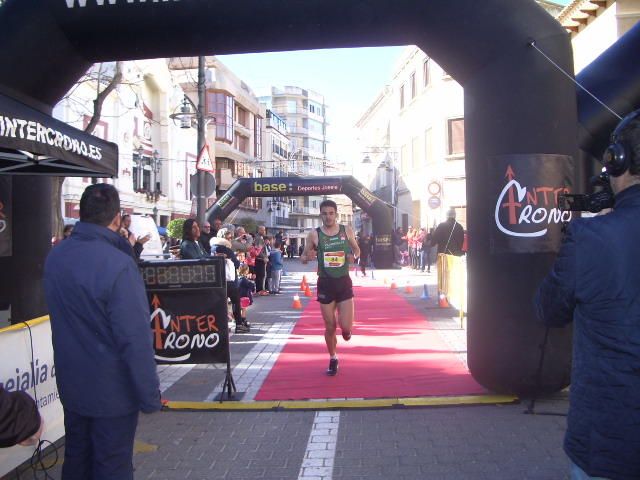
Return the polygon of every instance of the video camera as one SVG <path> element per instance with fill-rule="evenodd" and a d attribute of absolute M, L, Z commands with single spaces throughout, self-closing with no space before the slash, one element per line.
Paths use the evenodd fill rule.
<path fill-rule="evenodd" d="M 593 213 L 597 213 L 604 209 L 613 207 L 614 203 L 614 194 L 611 188 L 609 179 L 609 175 L 605 170 L 599 175 L 592 177 L 590 181 L 591 186 L 598 189 L 590 194 L 564 194 L 558 196 L 558 205 L 560 210 L 565 211 L 587 211 Z"/>

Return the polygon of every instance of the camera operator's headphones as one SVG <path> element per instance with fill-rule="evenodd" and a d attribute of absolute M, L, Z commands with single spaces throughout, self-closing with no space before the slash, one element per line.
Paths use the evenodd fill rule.
<path fill-rule="evenodd" d="M 614 177 L 618 177 L 628 170 L 634 162 L 634 155 L 632 147 L 624 140 L 620 136 L 623 131 L 634 121 L 640 117 L 640 109 L 626 116 L 618 125 L 610 137 L 610 144 L 605 151 L 603 155 L 603 164 L 609 174 Z"/>

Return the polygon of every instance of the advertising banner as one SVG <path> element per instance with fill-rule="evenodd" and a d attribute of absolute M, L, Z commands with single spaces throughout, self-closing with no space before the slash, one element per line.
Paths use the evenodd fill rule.
<path fill-rule="evenodd" d="M 95 176 L 112 177 L 117 174 L 118 160 L 118 149 L 117 145 L 86 133 L 7 96 L 0 94 L 0 159 L 0 172 L 35 175 L 40 174 L 74 176 Z M 37 157 L 37 161 L 26 155 L 20 152 L 28 152 Z"/>
<path fill-rule="evenodd" d="M 0 383 L 8 392 L 25 391 L 36 401 L 40 413 L 44 420 L 43 440 L 53 442 L 64 436 L 64 418 L 62 405 L 59 398 L 55 376 L 49 317 L 42 318 L 0 329 L 0 352 L 2 352 L 0 364 Z M 14 446 L 10 448 L 0 449 L 0 477 L 32 457 L 35 447 Z"/>
<path fill-rule="evenodd" d="M 11 207 L 12 191 L 11 189 L 12 185 L 11 178 L 6 176 L 0 176 L 0 257 L 11 256 L 12 254 L 12 211 Z"/>
<path fill-rule="evenodd" d="M 493 203 L 495 227 L 491 231 L 491 253 L 538 253 L 557 252 L 562 239 L 561 224 L 572 220 L 572 213 L 560 211 L 558 204 L 558 196 L 562 194 L 573 193 L 574 162 L 571 156 L 542 154 L 501 155 L 492 159 L 491 170 L 493 185 L 491 196 Z"/>

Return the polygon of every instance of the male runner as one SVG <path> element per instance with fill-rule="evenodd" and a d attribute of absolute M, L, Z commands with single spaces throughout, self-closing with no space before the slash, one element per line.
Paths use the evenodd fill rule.
<path fill-rule="evenodd" d="M 308 234 L 304 251 L 300 258 L 304 265 L 317 254 L 318 269 L 317 299 L 320 303 L 322 315 L 325 325 L 325 339 L 330 358 L 329 367 L 326 373 L 331 376 L 336 375 L 338 367 L 336 327 L 339 321 L 343 338 L 346 342 L 350 339 L 354 315 L 354 308 L 352 282 L 349 273 L 349 264 L 355 262 L 355 257 L 359 257 L 360 251 L 352 227 L 337 224 L 337 204 L 330 200 L 324 200 L 320 205 L 320 213 L 323 225 Z"/>

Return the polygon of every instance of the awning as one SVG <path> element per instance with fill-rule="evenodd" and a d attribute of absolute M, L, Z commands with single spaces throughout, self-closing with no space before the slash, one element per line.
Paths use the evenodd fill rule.
<path fill-rule="evenodd" d="M 23 103 L 0 93 L 0 174 L 45 175 L 93 177 L 113 177 L 117 175 L 118 167 L 118 148 L 116 144 L 106 141 L 70 126 Z"/>

